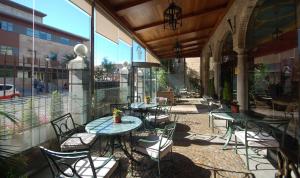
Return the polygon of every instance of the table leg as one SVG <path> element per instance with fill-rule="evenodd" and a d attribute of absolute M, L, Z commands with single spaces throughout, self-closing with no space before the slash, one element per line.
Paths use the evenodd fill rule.
<path fill-rule="evenodd" d="M 232 122 L 229 121 L 228 124 L 228 132 L 227 139 L 223 147 L 223 149 L 226 149 L 228 144 L 229 144 L 230 141 L 233 133 L 233 127 L 232 129 L 233 125 Z"/>
<path fill-rule="evenodd" d="M 123 144 L 122 146 L 121 137 L 118 137 L 118 140 L 121 146 L 120 149 L 121 147 L 121 149 L 124 153 L 130 160 L 136 162 L 134 163 L 138 163 L 138 161 L 134 159 L 132 154 L 132 150 L 131 149 L 131 153 L 129 153 L 125 144 L 124 142 L 124 146 Z M 130 136 L 131 138 L 131 133 Z"/>
<path fill-rule="evenodd" d="M 113 137 L 112 135 L 110 139 L 110 144 L 111 150 L 110 151 L 110 155 L 113 155 L 114 153 L 115 139 L 114 135 Z"/>

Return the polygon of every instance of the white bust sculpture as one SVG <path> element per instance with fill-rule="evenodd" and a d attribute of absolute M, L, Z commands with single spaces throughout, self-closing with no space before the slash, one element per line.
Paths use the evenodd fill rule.
<path fill-rule="evenodd" d="M 77 44 L 76 46 L 75 44 L 74 51 L 77 56 L 74 60 L 82 60 L 87 57 L 88 49 L 84 44 Z"/>
<path fill-rule="evenodd" d="M 76 46 L 75 44 L 74 51 L 76 55 L 76 58 L 70 61 L 68 65 L 69 68 L 72 69 L 83 69 L 88 67 L 88 61 L 87 63 L 86 59 L 88 52 L 88 48 L 83 44 L 77 44 Z"/>

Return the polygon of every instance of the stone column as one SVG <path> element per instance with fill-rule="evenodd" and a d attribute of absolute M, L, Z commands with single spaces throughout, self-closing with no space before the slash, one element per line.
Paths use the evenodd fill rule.
<path fill-rule="evenodd" d="M 221 65 L 219 61 L 215 61 L 214 66 L 214 80 L 215 92 L 220 100 L 220 91 L 221 93 L 220 88 L 220 80 L 221 82 L 220 77 L 221 69 Z"/>
<path fill-rule="evenodd" d="M 88 50 L 86 46 L 82 44 L 79 44 L 74 47 L 74 52 L 76 53 L 77 57 L 69 62 L 68 64 L 69 76 L 69 111 L 72 115 L 75 122 L 79 124 L 83 124 L 90 120 L 88 117 L 89 115 L 89 111 L 88 109 L 91 103 L 91 101 L 89 98 L 89 80 L 90 80 L 87 60 L 85 60 L 86 56 L 87 56 Z"/>
<path fill-rule="evenodd" d="M 202 82 L 204 91 L 204 95 L 208 95 L 208 90 L 209 74 L 209 58 L 208 56 L 204 56 L 202 60 L 203 60 L 203 66 L 202 71 L 203 69 L 202 77 L 203 75 L 202 79 Z"/>
<path fill-rule="evenodd" d="M 203 96 L 204 92 L 204 82 L 203 77 L 204 79 L 203 74 L 204 64 L 203 60 L 204 60 L 203 56 L 201 56 L 200 61 L 200 79 L 201 83 L 200 81 L 201 87 L 200 91 L 201 89 L 200 93 L 201 91 L 201 96 Z"/>
<path fill-rule="evenodd" d="M 248 73 L 246 65 L 247 63 L 247 55 L 245 51 L 245 50 L 240 49 L 242 50 L 238 50 L 237 60 L 237 99 L 239 106 L 240 104 L 240 109 L 241 111 L 245 111 L 248 110 L 248 80 L 247 75 Z"/>

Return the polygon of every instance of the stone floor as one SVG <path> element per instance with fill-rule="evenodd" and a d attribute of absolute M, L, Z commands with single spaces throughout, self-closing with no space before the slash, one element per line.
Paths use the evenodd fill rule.
<path fill-rule="evenodd" d="M 225 140 L 219 137 L 221 135 L 220 130 L 216 130 L 214 134 L 208 126 L 208 120 L 206 106 L 202 105 L 196 100 L 186 100 L 179 105 L 175 106 L 176 110 L 173 111 L 179 114 L 179 118 L 174 138 L 173 154 L 174 164 L 170 164 L 166 162 L 162 164 L 162 177 L 187 178 L 208 178 L 212 177 L 215 178 L 224 177 L 233 178 L 256 177 L 260 177 L 262 176 L 256 176 L 247 170 L 244 162 L 240 155 L 235 153 L 233 149 L 221 150 Z M 148 169 L 154 162 L 135 154 L 135 158 L 142 162 L 142 166 L 138 166 L 134 167 L 133 176 L 132 174 L 128 159 L 120 152 L 118 152 L 114 155 L 120 159 L 121 169 L 121 178 L 125 177 L 129 178 L 134 177 L 141 177 L 150 178 L 155 177 L 156 169 Z M 51 176 L 48 168 L 45 169 L 30 177 L 35 178 L 46 178 Z M 184 110 L 188 105 L 193 106 L 198 111 L 189 113 Z M 269 175 L 264 175 L 263 177 L 274 177 L 273 172 Z"/>

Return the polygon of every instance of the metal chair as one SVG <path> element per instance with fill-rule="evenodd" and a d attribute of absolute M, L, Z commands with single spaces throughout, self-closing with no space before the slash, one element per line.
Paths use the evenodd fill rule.
<path fill-rule="evenodd" d="M 96 140 L 96 138 L 97 138 L 95 134 L 85 133 L 80 130 L 81 125 L 76 124 L 73 119 L 71 114 L 69 113 L 68 113 L 64 115 L 51 121 L 51 123 L 54 129 L 58 142 L 59 142 L 61 151 L 65 151 L 84 150 L 89 150 Z"/>
<path fill-rule="evenodd" d="M 158 172 L 158 176 L 159 178 L 161 173 L 160 168 L 160 164 L 163 158 L 165 158 L 168 153 L 170 153 L 171 159 L 172 161 L 172 156 L 173 136 L 176 126 L 176 122 L 172 122 L 164 127 L 164 129 L 155 129 L 156 131 L 154 135 L 150 135 L 138 140 L 136 145 L 133 147 L 132 152 L 143 155 L 148 157 L 152 160 L 157 162 Z"/>
<path fill-rule="evenodd" d="M 277 151 L 284 143 L 286 132 L 289 122 L 289 120 L 283 119 L 282 120 L 268 119 L 259 120 L 249 119 L 243 118 L 244 122 L 243 124 L 245 128 L 237 127 L 237 128 L 234 134 L 235 136 L 235 151 L 237 154 L 237 140 L 241 141 L 241 143 L 245 145 L 246 156 L 246 160 L 248 171 L 249 169 L 249 159 L 248 148 L 265 149 L 273 149 Z"/>
<path fill-rule="evenodd" d="M 145 118 L 146 121 L 155 128 L 164 123 L 166 123 L 170 121 L 170 113 L 172 106 L 166 107 L 163 108 L 163 107 L 159 105 L 155 107 L 154 112 L 148 112 Z"/>
<path fill-rule="evenodd" d="M 113 156 L 109 157 L 95 157 L 91 156 L 89 151 L 71 152 L 65 153 L 67 152 L 57 152 L 46 149 L 44 147 L 40 147 L 41 152 L 42 152 L 46 159 L 50 168 L 53 178 L 71 177 L 90 178 L 108 178 L 112 176 L 118 167 L 118 163 Z"/>

